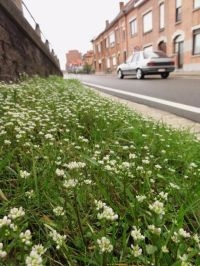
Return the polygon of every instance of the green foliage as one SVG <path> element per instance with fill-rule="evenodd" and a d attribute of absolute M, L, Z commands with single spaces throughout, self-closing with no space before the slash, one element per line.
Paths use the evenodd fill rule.
<path fill-rule="evenodd" d="M 144 265 L 166 266 L 173 265 L 200 265 L 200 216 L 199 209 L 200 187 L 200 142 L 186 131 L 178 131 L 143 117 L 124 106 L 101 97 L 91 89 L 84 87 L 76 80 L 67 80 L 52 76 L 46 79 L 36 77 L 22 79 L 21 84 L 0 84 L 0 234 L 0 265 L 92 265 Z"/>

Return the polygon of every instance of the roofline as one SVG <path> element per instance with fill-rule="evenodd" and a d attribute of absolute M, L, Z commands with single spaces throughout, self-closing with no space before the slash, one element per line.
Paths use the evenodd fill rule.
<path fill-rule="evenodd" d="M 127 2 L 123 9 L 124 10 L 121 10 L 118 14 L 109 24 L 99 35 L 98 33 L 98 36 L 93 38 L 91 41 L 92 42 L 96 40 L 102 35 L 106 32 L 121 18 L 127 14 L 134 9 L 145 3 L 148 0 L 129 0 L 131 1 Z"/>
<path fill-rule="evenodd" d="M 109 24 L 99 35 L 98 33 L 98 36 L 92 39 L 91 42 L 92 42 L 97 39 L 103 34 L 109 30 L 117 21 L 128 13 L 135 8 L 134 4 L 135 0 L 131 0 L 124 6 L 123 10 L 120 10 L 120 11 L 117 15 Z"/>

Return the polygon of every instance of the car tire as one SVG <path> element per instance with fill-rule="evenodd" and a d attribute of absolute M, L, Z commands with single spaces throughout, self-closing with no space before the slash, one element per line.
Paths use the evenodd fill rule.
<path fill-rule="evenodd" d="M 169 75 L 169 73 L 167 72 L 163 73 L 161 73 L 161 78 L 163 79 L 167 79 Z"/>
<path fill-rule="evenodd" d="M 124 77 L 123 73 L 121 69 L 119 69 L 117 75 L 118 73 L 118 78 L 123 79 Z"/>
<path fill-rule="evenodd" d="M 141 68 L 137 69 L 136 74 L 136 78 L 139 80 L 144 78 L 144 75 L 141 69 L 139 69 Z"/>

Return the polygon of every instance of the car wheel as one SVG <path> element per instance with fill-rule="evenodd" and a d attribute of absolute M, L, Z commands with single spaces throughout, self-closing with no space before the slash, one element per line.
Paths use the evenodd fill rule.
<path fill-rule="evenodd" d="M 144 78 L 144 75 L 141 69 L 137 69 L 136 74 L 136 78 L 139 80 Z"/>
<path fill-rule="evenodd" d="M 161 78 L 164 79 L 168 78 L 169 74 L 168 72 L 164 72 L 166 73 L 161 73 Z"/>
<path fill-rule="evenodd" d="M 118 78 L 123 79 L 124 77 L 123 73 L 121 69 L 119 69 L 118 72 Z"/>

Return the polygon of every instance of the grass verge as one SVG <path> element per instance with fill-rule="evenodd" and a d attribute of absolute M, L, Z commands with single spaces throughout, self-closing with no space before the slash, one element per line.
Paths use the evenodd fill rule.
<path fill-rule="evenodd" d="M 124 106 L 101 97 L 93 91 L 84 87 L 76 80 L 65 80 L 53 76 L 46 79 L 36 78 L 28 79 L 17 84 L 0 84 L 0 237 L 0 265 L 99 265 L 134 265 L 175 266 L 200 265 L 200 217 L 199 212 L 200 190 L 200 142 L 188 132 L 175 130 L 165 125 L 146 119 Z"/>

